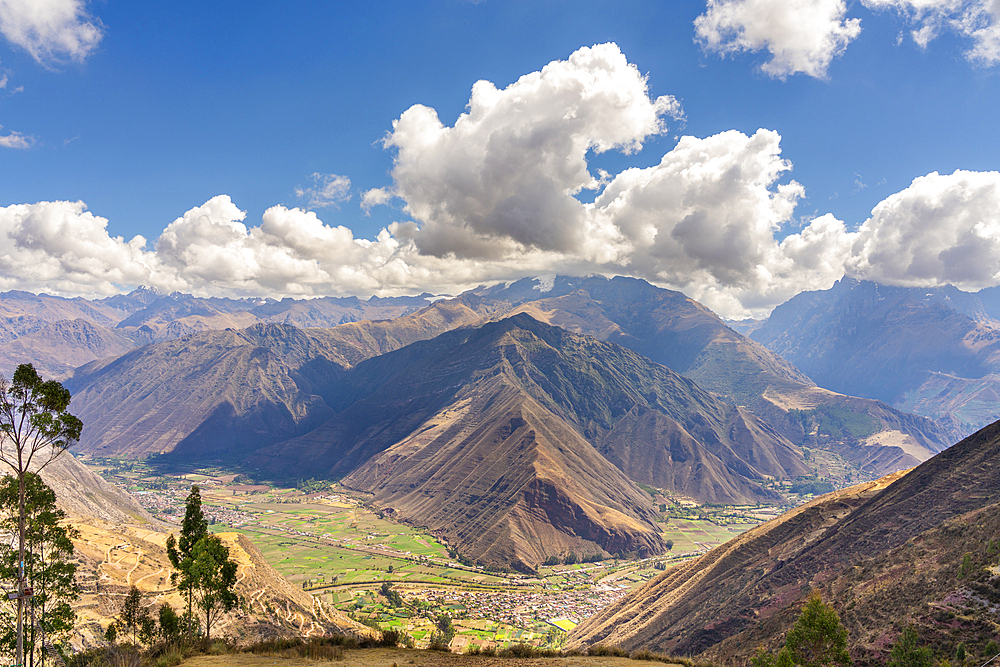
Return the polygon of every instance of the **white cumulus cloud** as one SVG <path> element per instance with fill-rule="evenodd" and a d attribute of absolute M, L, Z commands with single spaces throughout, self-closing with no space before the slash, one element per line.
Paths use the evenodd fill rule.
<path fill-rule="evenodd" d="M 945 31 L 951 31 L 971 41 L 972 45 L 966 52 L 967 58 L 974 63 L 989 66 L 1000 62 L 1000 2 L 996 0 L 862 0 L 867 7 L 877 10 L 894 9 L 910 22 L 912 39 L 922 48 L 927 48 L 930 42 Z"/>
<path fill-rule="evenodd" d="M 947 284 L 973 289 L 1000 284 L 1000 172 L 959 171 L 947 175 L 933 173 L 915 179 L 908 188 L 885 199 L 875 207 L 870 218 L 861 226 L 847 265 L 851 272 L 861 277 L 889 284 L 924 286 Z"/>
<path fill-rule="evenodd" d="M 12 131 L 5 135 L 0 135 L 0 146 L 8 148 L 23 149 L 30 148 L 33 143 L 33 139 L 30 137 L 16 131 Z"/>
<path fill-rule="evenodd" d="M 705 13 L 694 20 L 696 39 L 706 51 L 726 55 L 741 52 L 768 52 L 771 58 L 760 67 L 767 75 L 782 78 L 798 73 L 824 79 L 832 60 L 841 55 L 861 31 L 861 19 L 847 17 L 847 4 L 842 0 L 708 0 Z M 971 62 L 987 67 L 1000 62 L 1000 0 L 861 0 L 861 4 L 873 11 L 893 10 L 909 25 L 911 38 L 922 49 L 946 30 L 968 39 L 972 44 L 964 53 Z"/>
<path fill-rule="evenodd" d="M 83 62 L 98 46 L 104 34 L 102 23 L 89 13 L 84 0 L 0 0 L 0 32 L 12 43 L 23 48 L 38 62 L 46 66 L 53 66 L 68 61 Z"/>
<path fill-rule="evenodd" d="M 226 195 L 218 195 L 167 224 L 150 250 L 142 236 L 127 241 L 108 232 L 108 221 L 89 212 L 82 202 L 45 202 L 0 207 L 0 288 L 43 290 L 66 295 L 100 296 L 143 285 L 204 295 L 237 296 L 395 295 L 422 292 L 455 293 L 482 283 L 550 273 L 631 275 L 682 291 L 728 317 L 759 316 L 802 290 L 826 288 L 845 274 L 896 284 L 929 285 L 952 283 L 968 289 L 1000 284 L 1000 174 L 992 172 L 931 173 L 880 203 L 856 231 L 829 214 L 798 223 L 794 210 L 805 189 L 790 177 L 792 166 L 781 154 L 781 136 L 765 128 L 748 135 L 734 130 L 706 137 L 684 137 L 653 166 L 591 174 L 589 151 L 638 150 L 646 138 L 663 130 L 664 117 L 680 111 L 672 97 L 651 97 L 644 77 L 610 44 L 581 50 L 501 89 L 485 81 L 475 84 L 468 111 L 447 127 L 431 108 L 419 106 L 404 112 L 385 142 L 394 153 L 393 183 L 361 193 L 362 209 L 399 197 L 408 216 L 369 238 L 357 238 L 349 227 L 327 225 L 314 211 L 273 205 L 255 222 Z M 573 195 L 588 187 L 597 191 L 593 202 L 583 203 Z"/>
<path fill-rule="evenodd" d="M 108 235 L 108 220 L 91 214 L 82 202 L 57 201 L 15 205 L 0 208 L 0 285 L 7 289 L 45 290 L 61 293 L 103 295 L 117 293 L 124 287 L 151 283 L 154 258 L 144 250 L 145 239 L 138 235 L 130 241 Z"/>
<path fill-rule="evenodd" d="M 844 0 L 709 0 L 705 13 L 695 20 L 696 37 L 707 51 L 728 54 L 744 51 L 755 52 L 765 50 L 771 54 L 771 59 L 760 68 L 769 75 L 782 78 L 798 73 L 820 78 L 824 78 L 833 59 L 843 53 L 849 43 L 859 35 L 861 30 L 860 19 L 845 17 L 846 7 Z"/>
<path fill-rule="evenodd" d="M 396 121 L 384 144 L 396 150 L 393 171 L 394 193 L 405 201 L 405 211 L 423 226 L 416 241 L 422 251 L 430 255 L 491 259 L 527 249 L 586 253 L 594 251 L 580 244 L 595 231 L 581 237 L 580 226 L 587 224 L 584 205 L 572 195 L 584 189 L 599 187 L 599 180 L 587 169 L 587 151 L 638 150 L 646 137 L 664 131 L 664 116 L 680 114 L 679 104 L 670 96 L 650 98 L 646 79 L 613 43 L 578 49 L 566 61 L 554 61 L 501 90 L 489 81 L 478 81 L 473 87 L 467 111 L 450 127 L 442 123 L 434 109 L 420 105 L 413 106 Z"/>
<path fill-rule="evenodd" d="M 362 192 L 360 205 L 367 215 L 374 206 L 389 204 L 388 203 L 395 195 L 387 188 L 373 188 Z"/>

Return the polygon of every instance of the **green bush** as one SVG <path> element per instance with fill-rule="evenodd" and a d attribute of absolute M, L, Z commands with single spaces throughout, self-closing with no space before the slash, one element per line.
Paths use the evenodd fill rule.
<path fill-rule="evenodd" d="M 929 647 L 919 645 L 919 638 L 917 632 L 910 626 L 904 628 L 890 652 L 889 667 L 931 667 L 933 663 L 933 655 Z"/>
<path fill-rule="evenodd" d="M 775 655 L 760 651 L 751 661 L 752 667 L 828 667 L 834 665 L 848 667 L 852 664 L 847 649 L 847 632 L 834 609 L 824 603 L 818 593 L 813 593 L 786 638 L 785 646 Z"/>

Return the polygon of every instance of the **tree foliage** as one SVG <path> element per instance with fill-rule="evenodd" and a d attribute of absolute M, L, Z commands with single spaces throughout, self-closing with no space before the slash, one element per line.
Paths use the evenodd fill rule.
<path fill-rule="evenodd" d="M 25 476 L 25 582 L 34 592 L 27 600 L 29 617 L 34 616 L 49 642 L 58 642 L 73 628 L 77 616 L 69 604 L 79 598 L 79 588 L 74 579 L 78 565 L 74 561 L 74 548 L 72 540 L 78 533 L 73 527 L 63 524 L 66 514 L 56 507 L 56 493 L 36 474 L 28 472 Z M 20 520 L 19 502 L 20 486 L 18 480 L 10 475 L 0 479 L 0 532 L 10 535 L 18 533 Z M 9 544 L 0 544 L 0 578 L 10 581 L 17 579 L 18 547 Z M 25 656 L 30 664 L 41 664 L 44 659 L 41 632 L 32 624 L 26 630 Z M 16 626 L 4 630 L 0 638 L 3 649 L 12 653 L 16 650 Z"/>
<path fill-rule="evenodd" d="M 138 636 L 144 616 L 148 616 L 148 612 L 142 605 L 142 596 L 137 587 L 131 586 L 129 591 L 119 611 L 116 624 L 122 631 L 130 633 L 133 645 L 138 642 Z"/>
<path fill-rule="evenodd" d="M 823 602 L 818 593 L 813 593 L 810 597 L 799 617 L 786 637 L 785 645 L 776 655 L 761 652 L 752 661 L 752 667 L 831 667 L 835 666 L 848 667 L 852 664 L 847 648 L 847 632 L 834 609 Z"/>
<path fill-rule="evenodd" d="M 193 612 L 195 603 L 204 617 L 206 635 L 210 637 L 211 628 L 221 614 L 234 608 L 239 601 L 234 590 L 238 565 L 229 559 L 229 550 L 217 536 L 209 534 L 208 525 L 201 507 L 200 489 L 194 485 L 186 500 L 186 509 L 179 539 L 169 536 L 167 542 L 168 557 L 176 572 L 172 574 L 171 581 L 188 597 L 188 611 L 185 624 L 189 636 L 195 634 L 196 617 Z"/>
<path fill-rule="evenodd" d="M 163 602 L 159 609 L 159 629 L 161 638 L 166 641 L 172 641 L 178 638 L 180 634 L 180 619 L 176 612 L 170 604 Z"/>
<path fill-rule="evenodd" d="M 18 480 L 18 563 L 25 563 L 26 535 L 25 477 L 32 468 L 38 472 L 79 440 L 83 426 L 80 420 L 68 412 L 70 393 L 57 381 L 43 381 L 31 364 L 22 364 L 17 367 L 10 382 L 0 377 L 0 461 L 9 467 Z M 24 664 L 23 641 L 23 621 L 27 596 L 23 594 L 26 583 L 23 569 L 16 573 L 17 591 L 22 594 L 17 599 L 16 615 L 15 664 Z"/>
<path fill-rule="evenodd" d="M 932 650 L 925 646 L 920 646 L 918 633 L 910 626 L 904 628 L 893 647 L 890 654 L 888 667 L 932 667 L 934 660 Z"/>
<path fill-rule="evenodd" d="M 238 597 L 233 590 L 236 583 L 238 564 L 229 559 L 229 550 L 218 536 L 210 535 L 203 538 L 195 545 L 193 553 L 192 576 L 198 595 L 198 606 L 204 614 L 206 637 L 210 638 L 211 627 L 221 614 L 234 608 L 238 602 Z"/>
<path fill-rule="evenodd" d="M 194 484 L 186 500 L 185 515 L 181 527 L 180 540 L 176 540 L 171 533 L 166 542 L 168 558 L 176 571 L 171 576 L 171 581 L 187 598 L 187 612 L 183 626 L 189 636 L 194 635 L 194 615 L 193 610 L 195 583 L 192 572 L 194 546 L 203 538 L 208 535 L 208 525 L 201 507 L 200 489 Z"/>
<path fill-rule="evenodd" d="M 83 424 L 79 419 L 67 412 L 71 397 L 69 391 L 56 381 L 43 381 L 31 364 L 21 364 L 15 371 L 11 382 L 0 377 L 0 461 L 7 464 L 17 476 L 27 472 L 30 466 L 39 469 L 78 441 L 82 431 Z"/>

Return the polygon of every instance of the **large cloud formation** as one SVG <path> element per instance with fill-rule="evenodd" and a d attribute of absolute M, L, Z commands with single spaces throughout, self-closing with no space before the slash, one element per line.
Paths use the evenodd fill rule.
<path fill-rule="evenodd" d="M 582 50 L 500 90 L 485 81 L 475 84 L 467 113 L 447 127 L 429 107 L 415 106 L 402 115 L 384 142 L 394 153 L 393 184 L 361 194 L 362 210 L 398 199 L 409 217 L 382 230 L 375 239 L 358 239 L 347 227 L 326 225 L 314 212 L 282 206 L 268 208 L 258 224 L 246 224 L 246 214 L 227 196 L 221 194 L 169 223 L 151 247 L 142 236 L 127 240 L 109 235 L 107 220 L 87 211 L 83 202 L 45 202 L 0 207 L 0 286 L 86 296 L 113 294 L 140 284 L 204 295 L 250 296 L 389 295 L 421 292 L 452 293 L 486 282 L 554 272 L 625 274 L 679 289 L 726 316 L 760 315 L 802 290 L 826 288 L 845 274 L 897 284 L 926 285 L 953 283 L 968 289 L 1000 284 L 1000 173 L 957 171 L 950 175 L 928 174 L 879 204 L 856 231 L 828 214 L 798 223 L 793 212 L 805 189 L 789 177 L 792 165 L 782 157 L 779 133 L 763 129 L 749 135 L 734 130 L 703 138 L 685 136 L 656 164 L 615 174 L 590 173 L 589 151 L 634 151 L 681 111 L 672 97 L 650 97 L 645 80 L 613 44 Z M 589 188 L 597 191 L 592 202 L 576 195 Z"/>
<path fill-rule="evenodd" d="M 467 113 L 461 115 L 453 127 L 446 127 L 431 108 L 415 104 L 396 121 L 384 144 L 397 150 L 393 171 L 395 194 L 405 200 L 405 210 L 423 225 L 417 243 L 423 252 L 436 256 L 494 258 L 518 248 L 580 253 L 589 257 L 601 251 L 593 243 L 603 244 L 612 230 L 592 228 L 595 219 L 586 215 L 585 207 L 573 195 L 599 186 L 599 179 L 588 171 L 587 151 L 638 150 L 645 138 L 665 130 L 663 116 L 680 114 L 679 104 L 669 95 L 650 99 L 646 80 L 613 43 L 578 49 L 568 60 L 553 62 L 499 91 L 490 81 L 478 81 L 473 87 Z"/>
<path fill-rule="evenodd" d="M 842 54 L 861 31 L 861 19 L 846 17 L 847 7 L 844 0 L 708 0 L 706 12 L 695 20 L 696 38 L 706 51 L 727 55 L 743 51 L 767 51 L 772 57 L 760 67 L 766 74 L 781 78 L 800 73 L 823 79 L 833 59 Z M 910 24 L 912 38 L 923 49 L 942 32 L 951 31 L 969 40 L 972 46 L 966 50 L 966 57 L 977 65 L 990 66 L 1000 62 L 1000 3 L 995 0 L 862 0 L 862 4 L 872 10 L 894 10 Z"/>
<path fill-rule="evenodd" d="M 971 289 L 1000 284 L 1000 172 L 957 171 L 950 175 L 941 175 L 935 172 L 915 179 L 908 188 L 887 198 L 876 206 L 871 217 L 860 228 L 847 265 L 851 272 L 880 282 L 913 286 L 931 286 L 946 283 Z"/>

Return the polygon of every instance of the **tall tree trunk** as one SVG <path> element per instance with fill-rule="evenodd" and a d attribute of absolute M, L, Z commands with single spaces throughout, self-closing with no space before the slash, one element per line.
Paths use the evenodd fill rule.
<path fill-rule="evenodd" d="M 24 586 L 25 531 L 25 484 L 24 473 L 19 474 L 19 546 L 18 575 L 17 590 L 18 594 L 17 607 L 17 630 L 16 665 L 24 666 L 24 628 L 23 624 L 25 607 Z"/>

